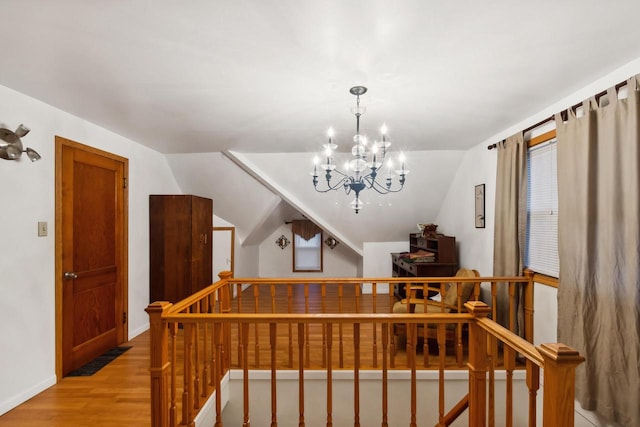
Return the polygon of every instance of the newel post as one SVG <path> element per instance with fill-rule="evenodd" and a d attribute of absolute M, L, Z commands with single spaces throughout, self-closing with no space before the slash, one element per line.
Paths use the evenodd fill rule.
<path fill-rule="evenodd" d="M 229 353 L 231 346 L 231 331 L 229 323 L 224 323 L 222 328 L 224 348 L 223 346 L 222 363 L 224 368 L 223 371 L 230 369 L 230 358 Z M 231 284 L 227 283 L 227 285 L 220 288 L 220 312 L 223 314 L 227 314 L 231 312 Z M 233 277 L 233 272 L 229 271 L 221 271 L 218 275 L 221 280 L 228 280 Z"/>
<path fill-rule="evenodd" d="M 172 304 L 168 302 L 160 302 L 151 303 L 145 310 L 148 313 L 150 321 L 150 368 L 151 390 L 151 427 L 167 427 L 169 418 L 168 415 L 169 408 L 168 401 L 169 368 L 168 353 L 168 329 L 166 324 L 162 319 L 162 315 Z"/>
<path fill-rule="evenodd" d="M 481 318 L 485 318 L 490 314 L 491 308 L 483 302 L 479 301 L 472 301 L 465 304 L 466 309 L 474 316 L 474 320 L 469 323 L 469 356 L 468 360 L 469 380 L 469 426 L 482 427 L 486 426 L 486 409 L 487 405 L 486 401 L 487 379 L 486 379 L 488 363 L 487 354 L 487 332 L 477 324 L 477 320 Z"/>
<path fill-rule="evenodd" d="M 537 348 L 544 360 L 543 423 L 543 427 L 551 427 L 574 426 L 575 379 L 575 368 L 585 360 L 577 351 L 561 343 L 552 344 L 543 344 Z"/>

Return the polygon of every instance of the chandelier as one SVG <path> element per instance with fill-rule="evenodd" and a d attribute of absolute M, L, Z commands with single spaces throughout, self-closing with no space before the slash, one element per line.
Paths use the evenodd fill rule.
<path fill-rule="evenodd" d="M 405 169 L 405 159 L 402 153 L 398 156 L 399 169 L 394 169 L 395 165 L 387 156 L 387 151 L 391 143 L 387 138 L 387 129 L 385 124 L 380 129 L 382 140 L 369 143 L 366 136 L 360 133 L 360 119 L 367 108 L 360 105 L 360 96 L 367 92 L 367 88 L 363 86 L 355 86 L 350 89 L 350 93 L 356 96 L 356 106 L 351 109 L 356 118 L 356 133 L 353 138 L 354 145 L 351 150 L 353 158 L 345 163 L 343 171 L 339 170 L 334 163 L 334 153 L 337 147 L 333 141 L 334 131 L 330 127 L 328 131 L 328 143 L 324 144 L 323 163 L 321 164 L 318 156 L 314 157 L 313 184 L 316 191 L 323 193 L 343 188 L 347 195 L 353 192 L 356 196 L 350 204 L 357 214 L 363 206 L 360 196 L 360 192 L 365 189 L 371 189 L 380 194 L 387 194 L 401 191 L 405 183 L 405 178 L 409 171 Z M 324 170 L 324 185 L 318 186 L 319 169 Z M 393 182 L 397 176 L 397 184 Z"/>

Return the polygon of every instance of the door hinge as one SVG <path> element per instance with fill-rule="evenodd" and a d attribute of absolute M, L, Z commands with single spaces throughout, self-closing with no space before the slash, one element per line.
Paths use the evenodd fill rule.
<path fill-rule="evenodd" d="M 126 324 L 127 320 L 127 313 L 125 312 L 123 312 L 123 316 L 122 321 L 123 324 Z"/>
<path fill-rule="evenodd" d="M 127 187 L 127 177 L 123 177 L 123 188 L 126 189 Z"/>

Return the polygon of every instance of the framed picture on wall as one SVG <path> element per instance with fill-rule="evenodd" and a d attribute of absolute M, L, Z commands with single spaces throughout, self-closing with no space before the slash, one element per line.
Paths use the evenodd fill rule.
<path fill-rule="evenodd" d="M 475 228 L 485 228 L 485 184 L 475 185 Z"/>

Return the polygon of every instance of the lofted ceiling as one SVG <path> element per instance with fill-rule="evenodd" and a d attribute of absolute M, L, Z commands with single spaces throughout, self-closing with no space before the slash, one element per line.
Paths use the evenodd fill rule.
<path fill-rule="evenodd" d="M 0 84 L 45 102 L 168 155 L 169 160 L 184 191 L 213 196 L 217 201 L 217 214 L 239 226 L 249 241 L 259 240 L 261 226 L 274 223 L 273 216 L 291 215 L 281 202 L 316 221 L 360 251 L 363 241 L 401 240 L 409 227 L 435 215 L 449 183 L 443 181 L 430 193 L 421 195 L 431 203 L 415 204 L 399 195 L 390 203 L 373 196 L 368 203 L 388 207 L 354 219 L 345 202 L 317 198 L 310 188 L 308 170 L 311 156 L 325 140 L 325 130 L 332 124 L 339 140 L 349 141 L 355 128 L 349 87 L 363 84 L 370 89 L 361 99 L 368 109 L 361 127 L 370 134 L 385 121 L 396 149 L 408 151 L 415 161 L 410 179 L 431 178 L 429 169 L 456 169 L 464 151 L 536 113 L 618 67 L 640 57 L 640 1 L 604 2 L 600 0 L 486 1 L 428 1 L 190 0 L 113 0 L 98 3 L 81 0 L 2 0 Z M 402 229 L 383 226 L 391 218 L 408 225 Z M 213 171 L 214 163 L 228 174 Z M 443 152 L 435 157 L 424 153 Z"/>

